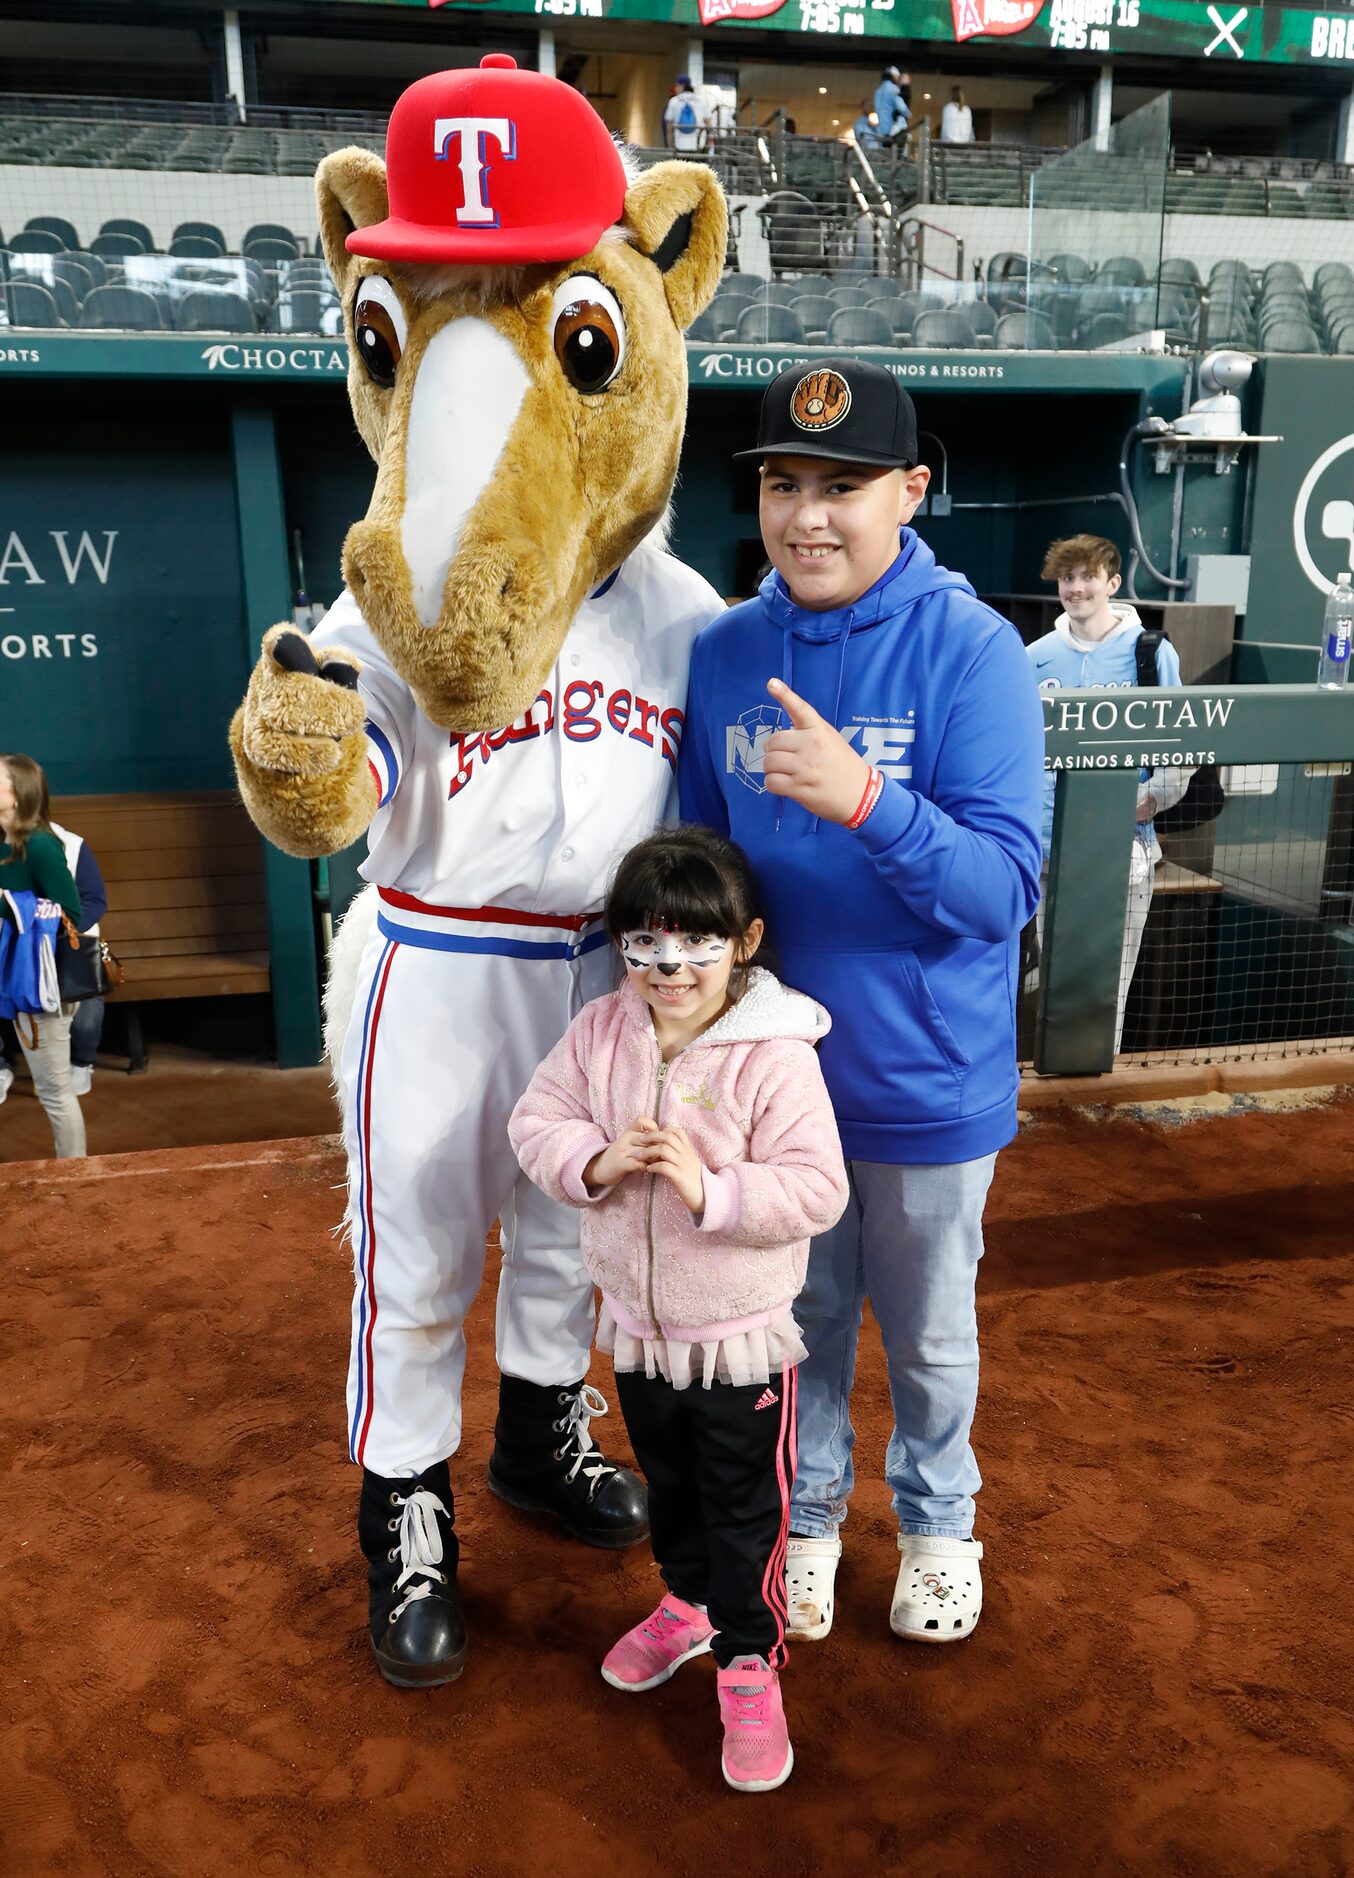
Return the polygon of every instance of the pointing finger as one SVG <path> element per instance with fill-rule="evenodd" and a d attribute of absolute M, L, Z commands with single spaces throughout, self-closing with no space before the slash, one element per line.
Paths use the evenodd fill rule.
<path fill-rule="evenodd" d="M 818 726 L 822 721 L 818 713 L 803 699 L 780 679 L 770 679 L 767 689 L 786 712 L 795 729 L 807 729 Z"/>

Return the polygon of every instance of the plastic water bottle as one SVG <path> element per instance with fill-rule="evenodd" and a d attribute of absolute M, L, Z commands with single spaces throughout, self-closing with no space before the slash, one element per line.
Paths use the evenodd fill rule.
<path fill-rule="evenodd" d="M 1337 584 L 1326 603 L 1323 626 L 1323 636 L 1317 682 L 1318 689 L 1343 690 L 1348 680 L 1351 658 L 1351 641 L 1354 636 L 1354 588 L 1351 584 L 1351 573 L 1347 570 L 1340 573 Z"/>

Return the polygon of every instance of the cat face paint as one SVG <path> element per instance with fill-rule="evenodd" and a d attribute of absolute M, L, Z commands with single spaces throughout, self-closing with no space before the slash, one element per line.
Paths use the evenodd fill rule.
<path fill-rule="evenodd" d="M 706 935 L 679 933 L 660 928 L 646 928 L 627 932 L 621 939 L 622 956 L 630 969 L 638 971 L 656 967 L 666 975 L 674 974 L 684 965 L 700 970 L 710 969 L 724 959 L 730 948 L 729 939 Z"/>

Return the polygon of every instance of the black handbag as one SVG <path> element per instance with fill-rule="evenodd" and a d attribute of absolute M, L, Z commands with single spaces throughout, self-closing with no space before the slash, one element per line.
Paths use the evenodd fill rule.
<path fill-rule="evenodd" d="M 1206 764 L 1195 769 L 1180 801 L 1172 808 L 1159 812 L 1154 823 L 1156 830 L 1167 835 L 1184 833 L 1217 820 L 1225 807 L 1227 799 L 1217 765 Z M 1140 635 L 1135 646 L 1137 684 L 1149 688 L 1158 684 L 1157 653 L 1166 633 L 1153 629 L 1145 629 Z"/>
<path fill-rule="evenodd" d="M 56 946 L 57 982 L 62 1003 L 74 1003 L 107 996 L 114 979 L 110 967 L 112 956 L 106 945 L 97 935 L 80 933 L 68 917 L 62 916 L 62 935 Z"/>

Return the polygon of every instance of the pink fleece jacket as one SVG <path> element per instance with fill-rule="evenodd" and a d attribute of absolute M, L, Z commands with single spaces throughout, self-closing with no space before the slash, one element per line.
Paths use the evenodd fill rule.
<path fill-rule="evenodd" d="M 743 997 L 669 1063 L 664 1066 L 648 1008 L 631 984 L 586 1006 L 537 1071 L 509 1121 L 511 1143 L 528 1176 L 555 1200 L 585 1209 L 580 1238 L 588 1273 L 638 1334 L 681 1336 L 772 1314 L 790 1305 L 805 1281 L 809 1239 L 835 1225 L 847 1205 L 848 1184 L 835 1120 L 813 1044 L 831 1022 L 816 1001 L 786 988 L 768 971 L 754 969 Z M 704 1209 L 696 1219 L 666 1179 L 630 1174 L 611 1190 L 592 1192 L 583 1183 L 584 1167 L 638 1117 L 684 1127 L 704 1167 Z"/>

